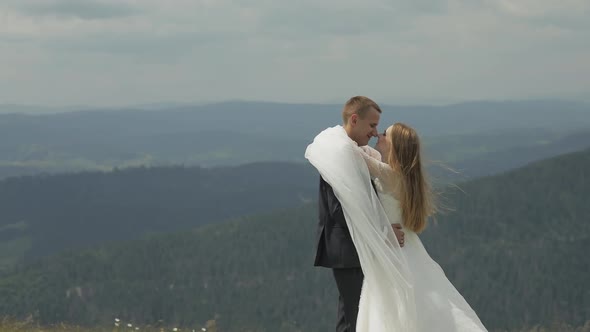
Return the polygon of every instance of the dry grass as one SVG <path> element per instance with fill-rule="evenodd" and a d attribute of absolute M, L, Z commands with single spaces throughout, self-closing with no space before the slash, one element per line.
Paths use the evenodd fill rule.
<path fill-rule="evenodd" d="M 202 328 L 190 328 L 182 327 L 178 328 L 170 327 L 132 326 L 130 327 L 125 323 L 120 322 L 118 327 L 114 325 L 110 327 L 95 327 L 93 328 L 62 324 L 51 326 L 41 326 L 37 324 L 29 322 L 20 322 L 7 319 L 0 320 L 0 332 L 138 332 L 142 331 L 149 332 L 183 332 L 188 331 L 203 332 Z M 537 327 L 507 331 L 503 330 L 494 332 L 590 332 L 590 321 L 587 321 L 582 327 L 573 327 L 567 324 L 554 324 L 549 327 Z M 219 332 L 216 327 L 214 321 L 208 321 L 205 327 L 205 332 Z"/>
<path fill-rule="evenodd" d="M 590 332 L 590 321 L 588 321 L 582 326 L 578 327 L 574 327 L 570 325 L 563 323 L 555 323 L 548 327 L 536 327 L 524 329 L 520 329 L 508 331 L 495 331 L 498 332 Z"/>
<path fill-rule="evenodd" d="M 194 331 L 197 332 L 218 332 L 214 321 L 207 321 L 203 331 L 203 327 L 193 327 L 189 328 L 183 327 L 169 327 L 137 326 L 134 325 L 128 326 L 128 323 L 120 322 L 113 322 L 113 325 L 109 327 L 85 327 L 73 325 L 61 324 L 49 326 L 41 326 L 38 324 L 31 322 L 24 322 L 7 319 L 2 319 L 0 322 L 0 332 L 176 332 Z"/>
<path fill-rule="evenodd" d="M 99 332 L 107 331 L 111 332 L 112 330 L 108 329 L 104 329 L 98 328 L 90 329 L 77 326 L 67 325 L 62 324 L 53 326 L 40 326 L 35 324 L 24 322 L 18 322 L 7 320 L 3 320 L 0 324 L 0 332 L 55 332 L 59 331 L 70 332 Z"/>

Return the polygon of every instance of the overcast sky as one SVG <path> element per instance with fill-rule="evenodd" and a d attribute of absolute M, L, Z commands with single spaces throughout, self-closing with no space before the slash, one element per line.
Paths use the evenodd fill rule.
<path fill-rule="evenodd" d="M 123 105 L 166 101 L 185 102 L 203 102 L 236 99 L 300 102 L 342 102 L 351 95 L 363 94 L 388 103 L 432 103 L 482 99 L 510 99 L 551 98 L 590 99 L 590 0 L 580 0 L 240 0 L 0 0 L 0 103 L 51 105 Z"/>

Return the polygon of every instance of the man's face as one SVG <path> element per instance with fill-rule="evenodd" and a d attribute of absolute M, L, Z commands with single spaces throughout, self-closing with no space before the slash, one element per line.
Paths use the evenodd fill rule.
<path fill-rule="evenodd" d="M 352 122 L 352 133 L 351 138 L 360 146 L 364 146 L 368 144 L 371 138 L 378 135 L 377 128 L 380 118 L 380 114 L 376 109 L 372 109 L 365 115 L 364 119 L 355 114 L 352 115 L 350 119 Z"/>

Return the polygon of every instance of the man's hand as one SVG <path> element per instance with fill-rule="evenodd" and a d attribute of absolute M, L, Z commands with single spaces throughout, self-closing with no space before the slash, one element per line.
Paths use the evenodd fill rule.
<path fill-rule="evenodd" d="M 400 247 L 403 247 L 404 245 L 404 232 L 403 232 L 401 224 L 397 223 L 396 224 L 392 224 L 392 227 L 395 234 L 399 243 Z"/>

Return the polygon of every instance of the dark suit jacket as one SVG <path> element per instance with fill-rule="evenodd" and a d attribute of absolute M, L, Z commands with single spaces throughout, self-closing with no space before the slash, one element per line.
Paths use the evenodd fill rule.
<path fill-rule="evenodd" d="M 314 266 L 319 266 L 331 268 L 360 268 L 360 263 L 357 252 L 349 232 L 340 202 L 335 196 L 332 188 L 324 179 L 320 177 L 319 194 L 319 216 L 318 231 L 317 248 Z"/>

